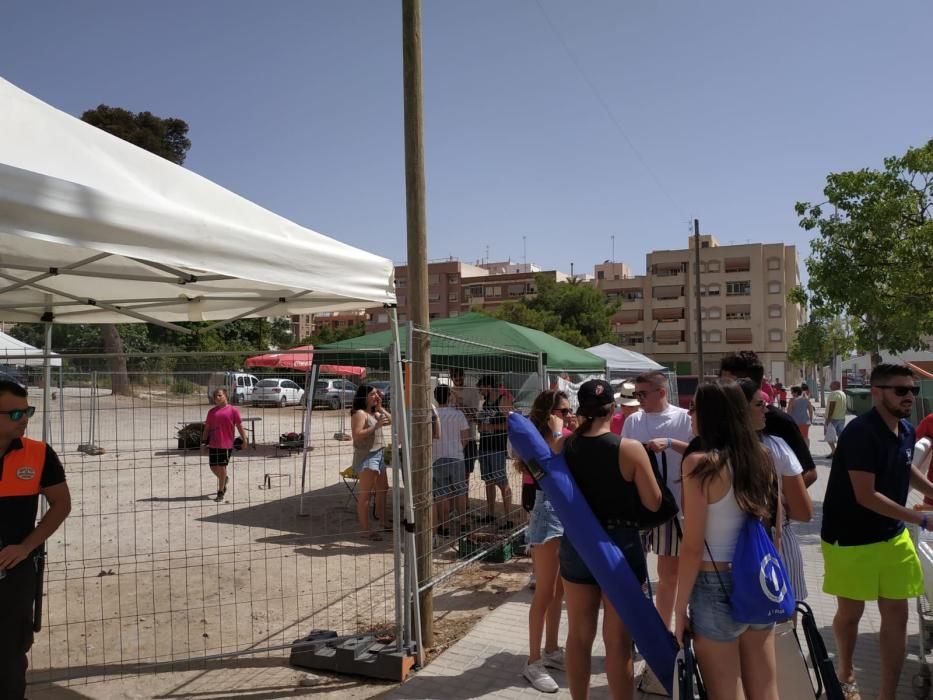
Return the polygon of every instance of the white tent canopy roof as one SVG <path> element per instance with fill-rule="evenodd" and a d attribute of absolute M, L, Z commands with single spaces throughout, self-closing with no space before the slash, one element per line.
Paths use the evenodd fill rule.
<path fill-rule="evenodd" d="M 36 366 L 44 364 L 45 352 L 0 331 L 0 364 L 11 366 Z M 61 366 L 61 359 L 57 357 L 50 357 L 50 366 Z"/>
<path fill-rule="evenodd" d="M 667 368 L 644 355 L 609 343 L 605 343 L 588 348 L 587 351 L 607 360 L 607 372 L 628 372 L 637 373 L 655 370 L 667 372 Z"/>
<path fill-rule="evenodd" d="M 54 323 L 154 322 L 203 321 L 317 312 L 395 302 L 392 262 L 304 228 L 253 203 L 196 174 L 55 109 L 0 78 L 0 266 L 0 320 L 36 322 L 51 310 Z"/>

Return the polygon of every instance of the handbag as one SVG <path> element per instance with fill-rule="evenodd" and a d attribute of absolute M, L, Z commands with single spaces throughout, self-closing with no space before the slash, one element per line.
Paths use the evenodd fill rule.
<path fill-rule="evenodd" d="M 829 420 L 824 421 L 824 440 L 829 443 L 836 443 L 838 438 L 834 424 Z"/>
<path fill-rule="evenodd" d="M 639 530 L 651 530 L 661 526 L 672 520 L 675 521 L 679 536 L 680 530 L 677 518 L 679 510 L 675 497 L 667 485 L 668 470 L 665 452 L 660 452 L 662 469 L 659 469 L 657 453 L 652 452 L 645 446 L 651 465 L 652 470 L 661 492 L 661 502 L 657 511 L 652 511 L 643 505 L 636 496 L 633 521 Z"/>

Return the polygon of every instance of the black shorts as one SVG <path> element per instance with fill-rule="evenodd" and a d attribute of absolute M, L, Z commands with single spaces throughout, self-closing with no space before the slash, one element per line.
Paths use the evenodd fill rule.
<path fill-rule="evenodd" d="M 232 449 L 215 448 L 211 447 L 209 450 L 209 466 L 228 466 L 232 452 Z"/>

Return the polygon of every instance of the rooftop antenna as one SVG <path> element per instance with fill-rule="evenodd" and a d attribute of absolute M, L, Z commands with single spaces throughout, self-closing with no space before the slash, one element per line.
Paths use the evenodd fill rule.
<path fill-rule="evenodd" d="M 615 235 L 610 235 L 611 241 L 611 257 L 610 259 L 613 264 L 615 261 Z"/>
<path fill-rule="evenodd" d="M 487 244 L 485 248 L 485 261 L 488 265 L 490 256 L 489 249 L 489 245 Z"/>
<path fill-rule="evenodd" d="M 523 264 L 527 265 L 527 254 L 526 239 L 526 235 L 522 235 L 523 245 Z"/>

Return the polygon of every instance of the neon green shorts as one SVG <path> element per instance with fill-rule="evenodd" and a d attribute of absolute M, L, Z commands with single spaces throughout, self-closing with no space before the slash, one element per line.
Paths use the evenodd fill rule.
<path fill-rule="evenodd" d="M 900 534 L 884 542 L 853 546 L 840 546 L 821 541 L 824 563 L 824 574 L 823 591 L 831 595 L 861 601 L 874 601 L 880 598 L 899 600 L 917 597 L 923 594 L 924 586 L 922 569 L 908 530 L 904 529 Z"/>

